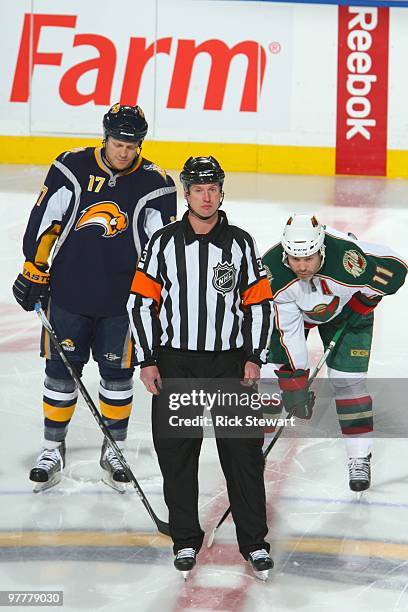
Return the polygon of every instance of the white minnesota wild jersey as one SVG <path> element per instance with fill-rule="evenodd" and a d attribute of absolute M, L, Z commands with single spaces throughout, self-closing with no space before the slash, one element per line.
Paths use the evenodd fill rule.
<path fill-rule="evenodd" d="M 369 297 L 386 295 L 395 293 L 404 282 L 407 271 L 407 265 L 400 256 L 384 245 L 373 244 L 351 239 L 348 235 L 331 228 L 326 228 L 325 243 L 326 248 L 324 265 L 310 281 L 300 280 L 282 260 L 283 249 L 280 243 L 271 248 L 262 258 L 272 289 L 275 313 L 275 324 L 283 334 L 285 346 L 297 364 L 307 363 L 307 357 L 304 336 L 305 327 L 323 324 L 338 316 L 353 294 L 360 292 Z"/>

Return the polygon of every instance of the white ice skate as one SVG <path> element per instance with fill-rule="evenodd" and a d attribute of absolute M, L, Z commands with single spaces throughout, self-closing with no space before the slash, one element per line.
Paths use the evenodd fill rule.
<path fill-rule="evenodd" d="M 108 442 L 104 439 L 101 452 L 100 464 L 103 469 L 103 474 L 102 481 L 116 491 L 122 494 L 126 492 L 126 486 L 130 481 L 115 451 L 109 446 Z"/>
<path fill-rule="evenodd" d="M 60 482 L 61 478 L 61 474 L 65 464 L 65 442 L 63 441 L 56 449 L 43 449 L 37 459 L 36 465 L 31 469 L 29 477 L 31 481 L 35 482 L 36 484 L 33 489 L 34 494 L 43 491 L 44 491 L 54 486 Z"/>
<path fill-rule="evenodd" d="M 187 579 L 191 571 L 196 563 L 196 551 L 192 548 L 184 548 L 178 551 L 174 561 L 174 565 L 176 569 L 180 571 L 183 575 L 185 582 Z"/>
<path fill-rule="evenodd" d="M 248 557 L 252 569 L 257 579 L 266 582 L 269 576 L 269 570 L 272 569 L 274 564 L 268 553 L 265 549 L 260 549 L 250 553 Z"/>

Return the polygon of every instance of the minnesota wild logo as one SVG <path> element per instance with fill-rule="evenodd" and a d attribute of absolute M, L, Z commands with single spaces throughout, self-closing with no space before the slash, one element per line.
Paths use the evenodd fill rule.
<path fill-rule="evenodd" d="M 355 250 L 348 250 L 344 252 L 343 261 L 343 265 L 346 271 L 350 274 L 355 278 L 361 276 L 364 272 L 367 266 L 367 262 L 361 253 Z"/>
<path fill-rule="evenodd" d="M 340 299 L 338 296 L 335 296 L 331 302 L 327 304 L 322 303 L 318 304 L 310 311 L 304 311 L 304 314 L 310 319 L 319 323 L 324 323 L 331 319 L 334 315 L 338 307 Z"/>
<path fill-rule="evenodd" d="M 274 280 L 273 277 L 272 273 L 269 267 L 265 264 L 263 264 L 263 266 L 265 270 L 267 277 L 267 278 L 270 283 Z"/>

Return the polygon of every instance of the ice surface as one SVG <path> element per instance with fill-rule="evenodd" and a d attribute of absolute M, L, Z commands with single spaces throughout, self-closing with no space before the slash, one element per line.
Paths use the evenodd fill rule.
<path fill-rule="evenodd" d="M 38 353 L 39 322 L 34 314 L 25 313 L 14 303 L 10 286 L 22 266 L 21 241 L 29 212 L 42 182 L 46 168 L 1 166 L 0 170 L 1 213 L 0 254 L 3 281 L 0 286 L 0 406 L 3 434 L 0 449 L 0 590 L 64 590 L 64 611 L 99 610 L 106 612 L 191 610 L 278 611 L 326 612 L 330 610 L 408 611 L 408 532 L 406 527 L 408 504 L 408 455 L 406 439 L 376 440 L 373 455 L 373 486 L 359 504 L 348 488 L 345 449 L 341 440 L 313 438 L 302 440 L 281 438 L 269 457 L 266 472 L 269 534 L 275 566 L 266 585 L 258 582 L 237 551 L 233 524 L 230 519 L 219 529 L 212 550 L 203 549 L 187 584 L 173 567 L 170 541 L 158 533 L 133 489 L 121 496 L 100 483 L 99 456 L 102 436 L 86 405 L 80 400 L 67 439 L 67 465 L 61 485 L 43 494 L 33 495 L 27 473 L 38 452 L 42 433 L 41 401 L 43 365 Z M 284 223 L 292 211 L 317 213 L 322 222 L 356 234 L 364 240 L 388 244 L 407 258 L 408 181 L 379 179 L 299 177 L 229 174 L 225 183 L 226 199 L 224 206 L 232 221 L 248 229 L 256 238 L 261 253 L 278 240 Z M 370 377 L 407 377 L 406 288 L 384 300 L 377 312 Z M 149 398 L 137 380 L 130 427 L 128 460 L 159 517 L 168 518 L 161 491 L 161 476 L 150 438 Z M 200 466 L 200 511 L 203 528 L 209 532 L 229 505 L 213 439 L 204 442 Z M 89 363 L 83 381 L 96 399 L 99 380 L 95 365 Z M 311 352 L 317 362 L 321 349 L 317 335 L 311 337 Z M 382 406 L 374 406 L 380 417 Z"/>

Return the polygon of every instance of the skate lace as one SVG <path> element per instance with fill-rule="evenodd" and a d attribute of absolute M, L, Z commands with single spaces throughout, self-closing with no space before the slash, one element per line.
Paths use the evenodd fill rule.
<path fill-rule="evenodd" d="M 185 548 L 178 551 L 177 554 L 176 558 L 179 559 L 190 557 L 195 557 L 195 550 L 192 548 Z"/>
<path fill-rule="evenodd" d="M 123 470 L 123 467 L 116 454 L 109 446 L 106 451 L 106 460 L 111 466 L 114 471 L 121 470 Z"/>
<path fill-rule="evenodd" d="M 44 450 L 38 458 L 36 468 L 39 469 L 43 469 L 48 470 L 61 461 L 61 455 L 57 449 L 50 450 Z"/>
<path fill-rule="evenodd" d="M 370 462 L 368 458 L 364 457 L 365 458 L 353 458 L 349 460 L 349 466 L 350 478 L 353 480 L 368 480 L 370 475 Z"/>
<path fill-rule="evenodd" d="M 250 555 L 253 561 L 255 561 L 259 559 L 264 559 L 268 557 L 268 552 L 264 549 L 259 549 L 261 550 L 257 550 L 250 553 Z"/>

